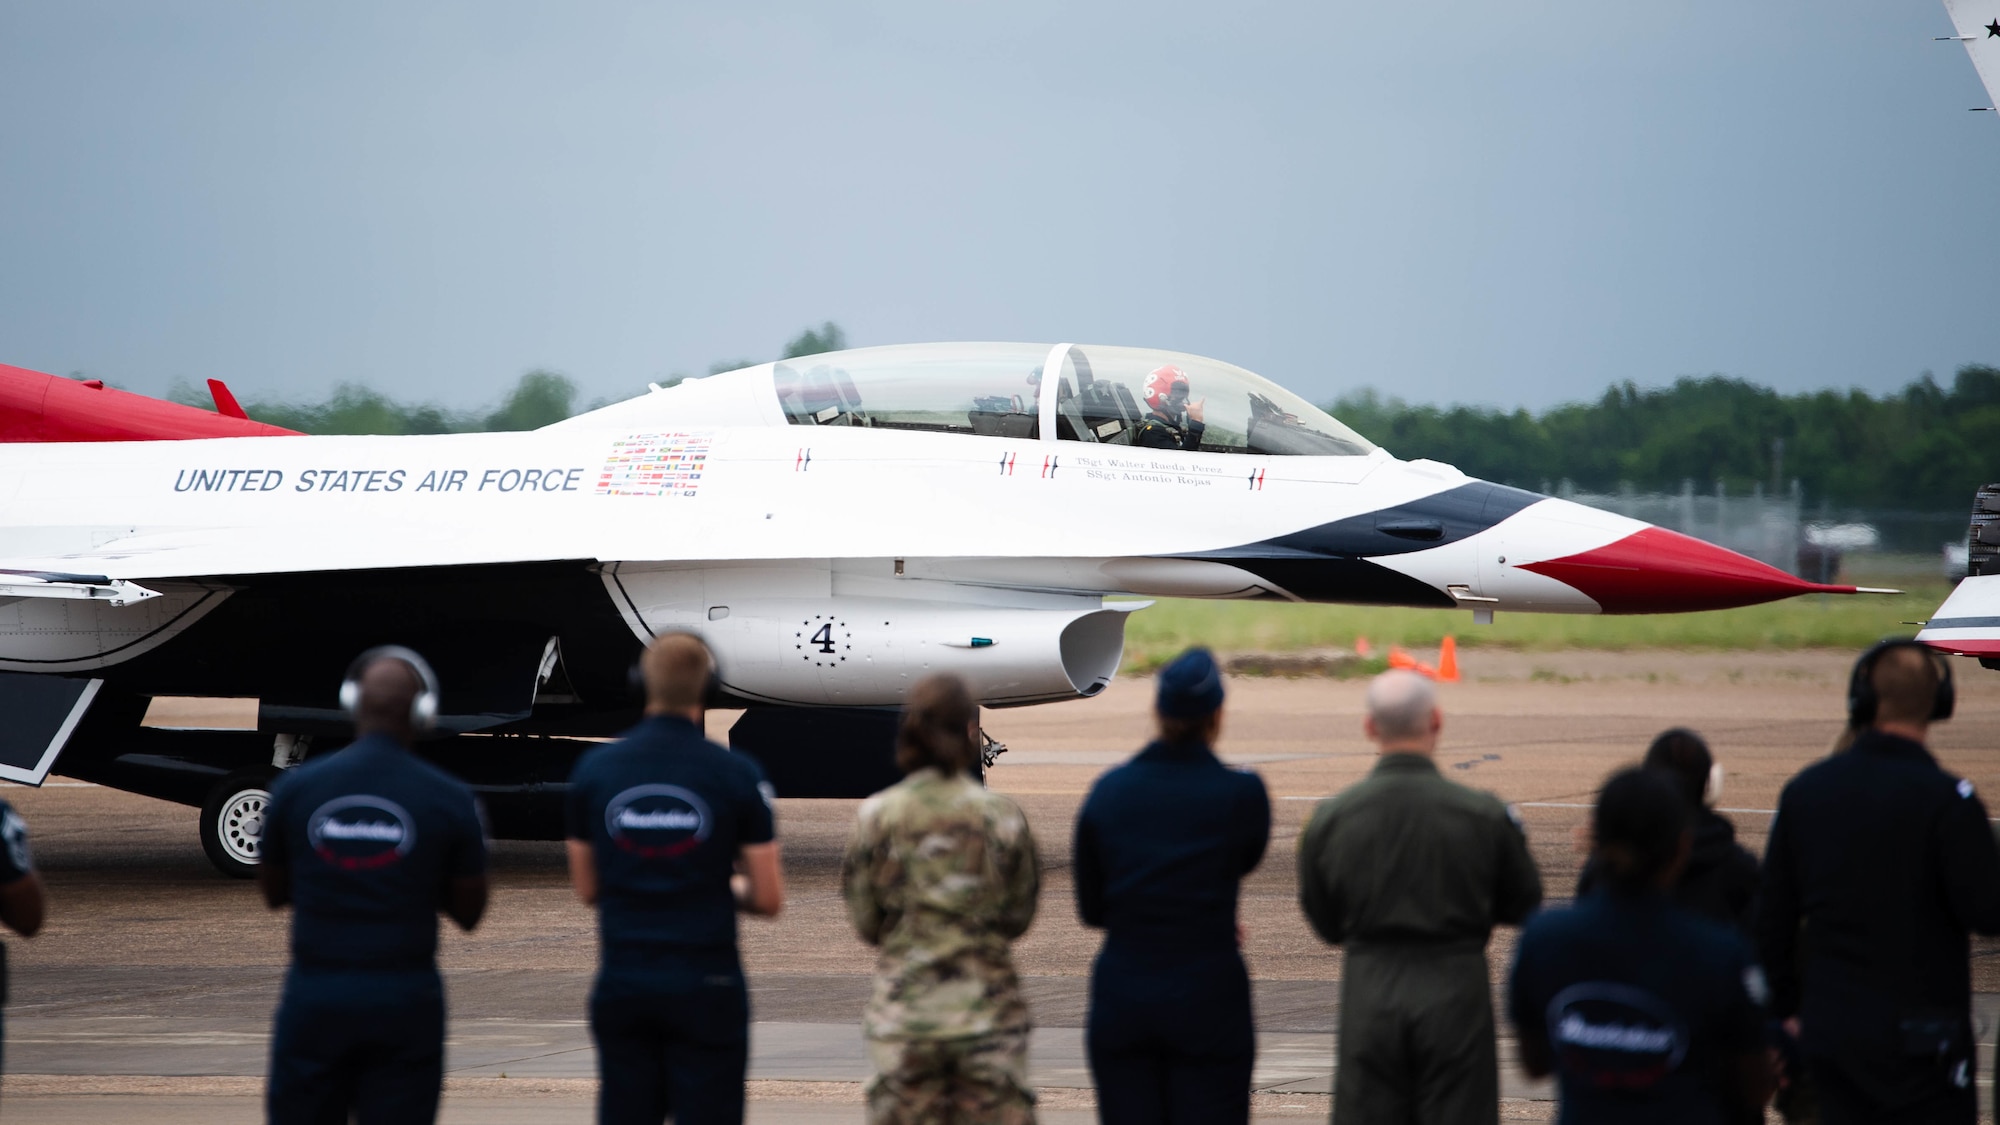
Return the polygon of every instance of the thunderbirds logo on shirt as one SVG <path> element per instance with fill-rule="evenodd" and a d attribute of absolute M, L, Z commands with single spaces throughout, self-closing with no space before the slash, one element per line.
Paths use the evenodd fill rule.
<path fill-rule="evenodd" d="M 308 843 L 326 863 L 344 870 L 361 871 L 378 869 L 398 863 L 413 848 L 417 831 L 412 817 L 398 804 L 380 796 L 350 795 L 329 801 L 318 808 L 306 822 Z"/>
<path fill-rule="evenodd" d="M 674 858 L 691 852 L 707 839 L 712 827 L 708 806 L 697 794 L 677 786 L 662 784 L 647 784 L 623 790 L 607 804 L 605 816 L 607 830 L 611 838 L 620 848 L 646 858 Z"/>
<path fill-rule="evenodd" d="M 1550 1004 L 1547 1014 L 1549 1036 L 1565 1072 L 1584 1084 L 1602 1089 L 1646 1090 L 1677 1069 L 1688 1050 L 1688 1032 L 1668 1002 L 1649 992 L 1614 982 L 1583 982 L 1561 991 Z"/>

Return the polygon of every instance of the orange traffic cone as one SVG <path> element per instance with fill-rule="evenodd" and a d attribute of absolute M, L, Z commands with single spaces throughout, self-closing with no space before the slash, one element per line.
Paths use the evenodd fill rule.
<path fill-rule="evenodd" d="M 1393 669 L 1409 670 L 1433 679 L 1438 677 L 1438 670 L 1427 663 L 1420 661 L 1400 647 L 1392 647 L 1387 660 L 1388 665 Z"/>
<path fill-rule="evenodd" d="M 1372 647 L 1366 636 L 1357 636 L 1354 646 L 1354 650 L 1357 656 L 1364 659 L 1370 656 L 1372 652 Z"/>
<path fill-rule="evenodd" d="M 1441 643 L 1440 658 L 1436 676 L 1441 682 L 1454 683 L 1459 682 L 1460 676 L 1456 653 L 1455 636 L 1447 635 Z"/>

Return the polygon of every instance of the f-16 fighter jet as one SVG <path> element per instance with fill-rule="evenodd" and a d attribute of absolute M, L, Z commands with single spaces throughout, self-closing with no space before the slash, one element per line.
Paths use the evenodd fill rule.
<path fill-rule="evenodd" d="M 1917 635 L 1917 639 L 1945 653 L 1978 658 L 1986 668 L 2000 668 L 2000 484 L 1989 484 L 1976 491 L 1972 509 L 1967 542 L 1967 573 Z"/>
<path fill-rule="evenodd" d="M 2000 669 L 2000 556 L 2000 485 L 1990 484 L 1977 492 L 1972 510 L 1968 546 L 1968 576 L 1962 580 L 1919 633 L 1917 638 L 1944 652 L 1980 658 L 1982 666 Z M 1990 98 L 2000 98 L 2000 0 L 1944 0 L 1958 34 L 1942 39 L 1962 41 Z M 1997 112 L 1992 104 L 1971 108 Z"/>
<path fill-rule="evenodd" d="M 11 719 L 0 736 L 0 776 L 36 784 L 51 771 L 204 807 L 203 836 L 218 867 L 243 874 L 255 863 L 262 793 L 274 771 L 345 737 L 336 688 L 355 654 L 385 642 L 411 646 L 431 659 L 443 684 L 438 733 L 424 752 L 484 791 L 496 835 L 556 834 L 552 810 L 582 739 L 616 733 L 636 714 L 628 673 L 647 638 L 676 629 L 700 634 L 718 657 L 717 704 L 749 708 L 731 742 L 762 760 L 781 794 L 864 794 L 889 777 L 894 710 L 910 683 L 935 670 L 961 674 L 989 707 L 1096 695 L 1118 669 L 1131 595 L 1460 607 L 1470 612 L 1655 613 L 1740 606 L 1808 592 L 1848 593 L 1636 520 L 1468 477 L 1446 464 L 1399 460 L 1293 393 L 1241 368 L 1197 356 L 1125 347 L 972 343 L 867 348 L 766 364 L 653 392 L 531 433 L 0 445 L 0 691 Z M 140 724 L 153 696 L 251 697 L 258 701 L 255 731 L 167 730 Z"/>

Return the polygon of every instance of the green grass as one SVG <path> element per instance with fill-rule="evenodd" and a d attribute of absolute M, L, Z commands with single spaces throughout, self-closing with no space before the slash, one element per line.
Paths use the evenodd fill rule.
<path fill-rule="evenodd" d="M 1951 588 L 1941 579 L 1908 582 L 1902 595 L 1808 596 L 1734 610 L 1647 616 L 1597 616 L 1497 613 L 1494 625 L 1474 625 L 1469 611 L 1167 599 L 1132 615 L 1126 630 L 1125 669 L 1137 673 L 1149 672 L 1186 647 L 1200 643 L 1222 652 L 1284 652 L 1308 649 L 1352 649 L 1357 637 L 1365 637 L 1380 651 L 1388 646 L 1435 647 L 1445 635 L 1454 635 L 1462 648 L 1486 647 L 1523 650 L 1606 649 L 1782 650 L 1819 647 L 1860 648 L 1886 635 L 1916 631 L 1902 622 L 1927 620 Z"/>

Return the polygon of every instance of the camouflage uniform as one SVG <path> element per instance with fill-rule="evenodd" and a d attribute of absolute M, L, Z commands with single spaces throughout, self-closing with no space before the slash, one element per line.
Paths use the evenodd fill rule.
<path fill-rule="evenodd" d="M 862 939 L 881 948 L 872 997 L 863 1018 L 877 1077 L 867 1087 L 869 1120 L 880 1125 L 911 1125 L 958 1120 L 1023 1125 L 1033 1122 L 1033 1096 L 1026 1082 L 1026 1043 L 1030 1022 L 1009 953 L 1009 941 L 1026 931 L 1035 913 L 1040 874 L 1039 860 L 1025 817 L 1013 800 L 988 791 L 970 777 L 922 769 L 863 803 L 843 867 L 843 888 L 851 920 Z"/>

